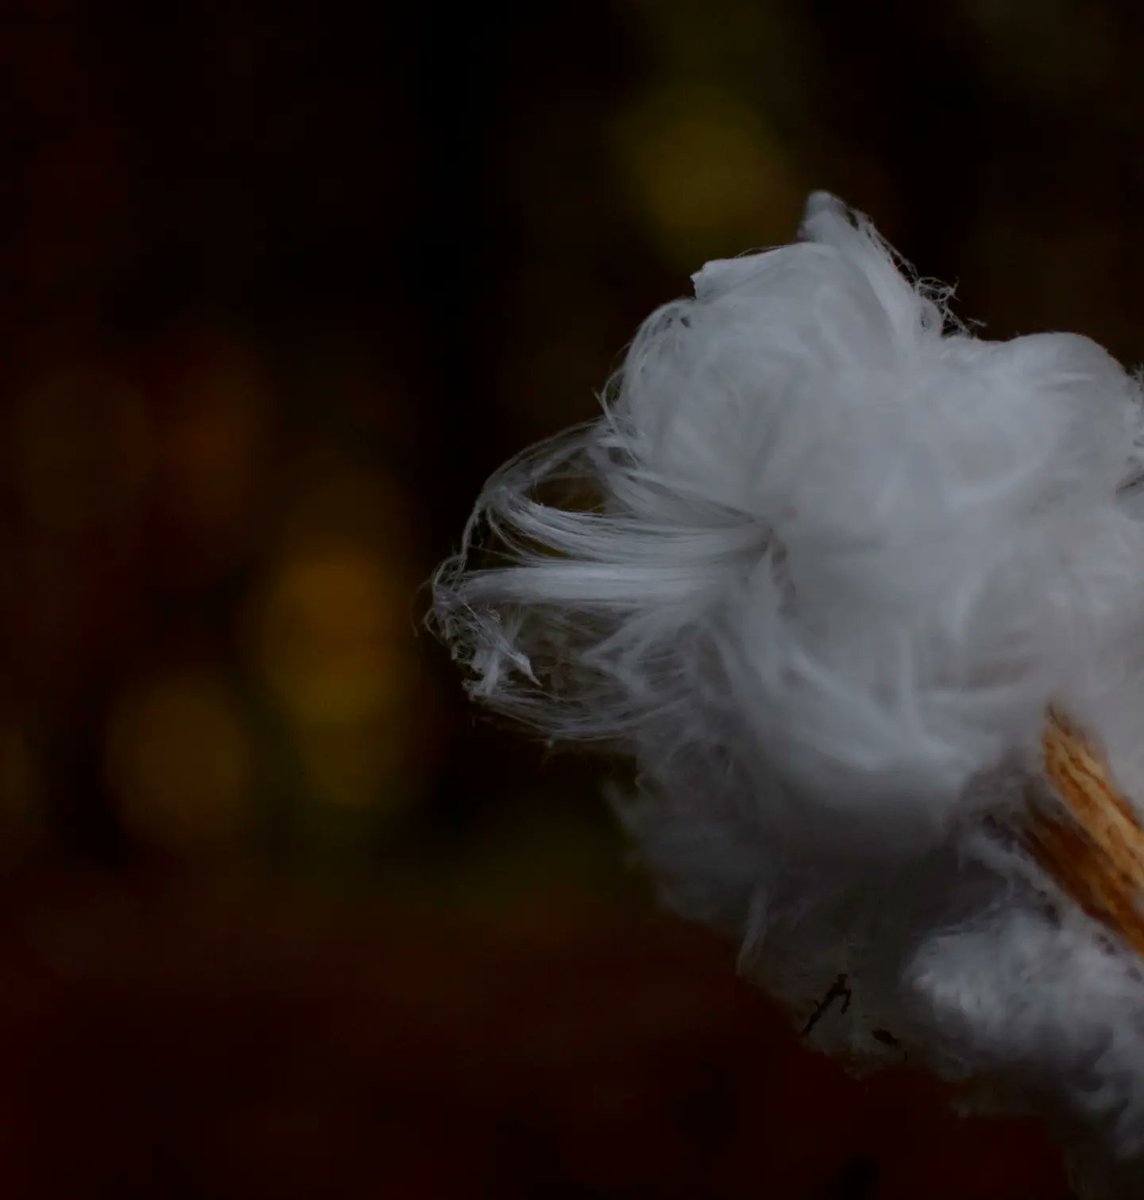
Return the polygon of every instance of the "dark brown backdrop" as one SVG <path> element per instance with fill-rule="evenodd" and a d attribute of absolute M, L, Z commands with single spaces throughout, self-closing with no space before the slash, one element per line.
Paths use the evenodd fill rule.
<path fill-rule="evenodd" d="M 1141 354 L 1142 33 L 1138 5 L 1034 0 L 942 4 L 632 0 L 516 5 L 69 0 L 9 0 L 0 10 L 0 530 L 0 1193 L 7 1197 L 393 1197 L 399 1200 L 818 1197 L 1064 1197 L 1058 1163 L 1036 1131 L 949 1117 L 936 1090 L 908 1075 L 858 1084 L 810 1054 L 759 997 L 733 979 L 733 949 L 658 914 L 594 791 L 595 768 L 474 720 L 442 655 L 418 633 L 422 579 L 453 544 L 481 479 L 512 450 L 593 412 L 593 394 L 643 314 L 682 290 L 703 259 L 789 238 L 806 191 L 826 186 L 869 213 L 924 273 L 958 281 L 962 310 L 997 336 L 1061 327 L 1091 334 L 1131 361 Z"/>

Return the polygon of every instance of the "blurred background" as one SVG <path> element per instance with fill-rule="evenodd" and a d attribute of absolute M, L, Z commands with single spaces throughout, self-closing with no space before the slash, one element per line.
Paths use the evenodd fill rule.
<path fill-rule="evenodd" d="M 954 1118 L 939 1091 L 907 1071 L 860 1083 L 809 1052 L 765 1000 L 734 978 L 734 948 L 660 913 L 597 794 L 604 765 L 543 749 L 471 712 L 443 652 L 420 632 L 426 576 L 452 547 L 483 477 L 517 448 L 594 413 L 594 395 L 644 314 L 680 293 L 703 260 L 790 239 L 807 190 L 826 186 L 867 212 L 923 273 L 958 283 L 959 311 L 999 337 L 1059 327 L 1092 335 L 1130 363 L 1143 356 L 1144 12 L 1134 1 L 966 0 L 869 6 L 822 0 L 578 0 L 577 4 L 432 6 L 274 0 L 8 0 L 0 6 L 0 526 L 0 1193 L 7 1197 L 515 1200 L 932 1197 L 1062 1200 L 1068 1194 L 1054 1150 L 1033 1126 Z"/>

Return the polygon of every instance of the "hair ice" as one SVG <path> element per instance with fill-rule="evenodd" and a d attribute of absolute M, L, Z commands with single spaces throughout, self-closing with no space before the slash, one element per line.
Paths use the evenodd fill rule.
<path fill-rule="evenodd" d="M 694 276 L 694 296 L 665 305 L 640 328 L 594 422 L 531 449 L 494 474 L 482 492 L 459 551 L 434 578 L 434 619 L 479 701 L 561 740 L 599 741 L 636 762 L 642 792 L 624 814 L 675 905 L 739 938 L 745 970 L 803 1015 L 845 973 L 854 1004 L 819 1021 L 815 1038 L 860 1060 L 897 1054 L 870 1031 L 886 1027 L 949 1073 L 1000 1072 L 1036 1091 L 1048 1077 L 1126 1153 L 1144 1145 L 1144 990 L 1138 968 L 1017 849 L 999 836 L 1037 772 L 1038 739 L 1050 704 L 1070 711 L 1103 746 L 1124 789 L 1144 784 L 1144 530 L 1135 493 L 1144 431 L 1139 384 L 1090 339 L 1062 333 L 983 341 L 950 316 L 947 290 L 915 277 L 862 216 L 821 194 L 811 197 L 798 243 L 707 265 Z"/>

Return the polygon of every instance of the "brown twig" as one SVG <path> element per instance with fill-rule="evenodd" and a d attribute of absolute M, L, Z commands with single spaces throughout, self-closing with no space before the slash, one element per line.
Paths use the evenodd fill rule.
<path fill-rule="evenodd" d="M 1069 811 L 1066 819 L 1048 815 L 1036 806 L 1023 838 L 1033 856 L 1053 879 L 1084 911 L 1120 934 L 1138 954 L 1144 955 L 1144 919 L 1138 902 L 1144 882 L 1144 833 L 1134 813 L 1110 779 L 1108 768 L 1092 743 L 1059 712 L 1050 709 L 1043 739 L 1045 775 L 1053 790 Z"/>

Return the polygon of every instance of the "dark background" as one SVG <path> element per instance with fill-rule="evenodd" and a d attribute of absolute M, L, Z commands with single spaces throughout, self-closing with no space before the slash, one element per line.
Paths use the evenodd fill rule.
<path fill-rule="evenodd" d="M 807 190 L 825 186 L 867 212 L 924 274 L 959 282 L 959 311 L 998 337 L 1059 327 L 1093 335 L 1130 363 L 1144 354 L 1140 270 L 1144 262 L 1144 42 L 1139 5 L 1036 0 L 958 0 L 943 4 L 628 0 L 510 5 L 3 0 L 0 30 L 0 1196 L 20 1197 L 391 1198 L 398 1200 L 827 1197 L 1063 1198 L 1056 1154 L 1033 1127 L 954 1118 L 940 1090 L 907 1072 L 858 1083 L 810 1053 L 760 996 L 734 978 L 734 949 L 659 913 L 596 794 L 598 764 L 556 755 L 471 713 L 445 655 L 419 631 L 428 572 L 453 546 L 482 478 L 513 450 L 592 413 L 597 389 L 644 314 L 679 293 L 704 259 L 790 239 Z"/>

